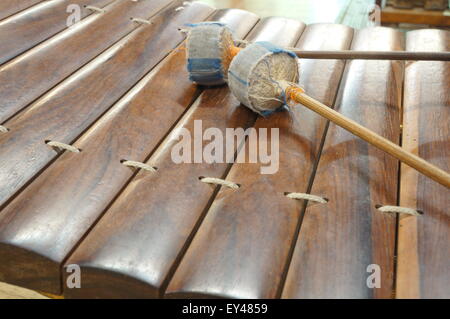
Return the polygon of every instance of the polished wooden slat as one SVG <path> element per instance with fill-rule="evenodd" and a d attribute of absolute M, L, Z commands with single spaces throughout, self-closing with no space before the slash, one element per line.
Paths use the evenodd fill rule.
<path fill-rule="evenodd" d="M 143 0 L 141 1 L 117 1 L 106 7 L 104 13 L 95 13 L 74 26 L 35 47 L 24 54 L 8 62 L 0 67 L 0 115 L 0 124 L 1 124 L 81 67 L 126 35 L 139 26 L 130 20 L 130 17 L 148 18 L 170 2 L 170 0 Z"/>
<path fill-rule="evenodd" d="M 396 298 L 450 298 L 450 256 L 450 190 L 426 178 L 407 166 L 402 164 L 400 178 L 400 206 L 422 210 L 423 216 L 400 216 L 398 232 L 398 244 Z M 414 62 L 407 64 L 405 74 L 403 128 L 403 147 L 445 170 L 450 171 L 450 67 L 450 62 Z M 418 30 L 407 33 L 406 48 L 413 51 L 431 50 L 436 51 L 450 51 L 450 31 L 436 30 Z"/>
<path fill-rule="evenodd" d="M 171 156 L 172 147 L 178 142 L 177 132 L 183 127 L 194 134 L 194 120 L 202 120 L 203 129 L 213 127 L 225 132 L 225 128 L 241 127 L 246 128 L 254 123 L 255 115 L 246 108 L 242 107 L 226 86 L 206 89 L 168 137 L 147 162 L 159 168 L 156 173 L 140 172 L 86 238 L 67 262 L 81 265 L 82 272 L 85 276 L 83 288 L 79 290 L 67 289 L 65 293 L 69 297 L 101 296 L 112 297 L 155 297 L 162 294 L 173 271 L 203 215 L 211 197 L 215 193 L 216 187 L 200 182 L 198 178 L 203 175 L 220 177 L 224 175 L 229 164 L 219 163 L 175 164 Z M 246 39 L 252 40 L 272 37 L 274 28 L 280 30 L 278 34 L 287 34 L 291 45 L 296 41 L 303 27 L 303 23 L 278 18 L 264 20 Z M 246 18 L 247 28 L 256 21 L 254 16 Z M 279 27 L 288 25 L 291 32 Z"/>
<path fill-rule="evenodd" d="M 0 2 L 0 19 L 4 19 L 4 18 L 19 12 L 40 2 L 43 2 L 43 0 L 3 0 L 1 1 Z"/>
<path fill-rule="evenodd" d="M 330 124 L 312 187 L 311 193 L 325 197 L 329 202 L 308 207 L 305 213 L 283 292 L 283 298 L 391 298 L 393 286 L 395 233 L 396 216 L 378 212 L 375 205 L 396 205 L 398 161 L 337 126 Z M 400 115 L 403 74 L 403 63 L 398 61 L 374 61 L 352 60 L 347 66 L 336 104 L 336 110 L 398 144 L 400 133 Z M 377 27 L 364 29 L 356 33 L 351 47 L 355 50 L 402 50 L 402 33 L 388 28 Z M 380 288 L 369 288 L 365 281 L 373 273 L 372 263 L 380 267 Z"/>
<path fill-rule="evenodd" d="M 283 47 L 288 47 L 293 45 L 292 43 L 296 41 L 299 37 L 305 27 L 304 23 L 300 23 L 298 20 L 274 17 L 268 17 L 263 19 L 263 23 L 259 23 L 254 29 L 249 37 L 249 41 L 253 42 L 262 41 L 266 41 L 271 42 Z M 285 36 L 281 36 L 284 32 Z M 267 31 L 271 29 L 271 32 Z"/>
<path fill-rule="evenodd" d="M 115 0 L 56 0 L 52 1 L 46 1 L 0 22 L 0 41 L 1 45 L 0 56 L 0 64 L 4 63 L 36 45 L 54 35 L 67 27 L 67 20 L 70 14 L 66 11 L 69 5 L 79 5 L 82 19 L 93 12 L 82 7 L 84 5 L 93 5 L 101 8 Z"/>
<path fill-rule="evenodd" d="M 300 191 L 305 193 L 320 145 L 320 135 L 324 129 L 326 122 L 306 108 L 296 108 L 289 112 L 279 112 L 267 118 L 259 117 L 255 125 L 256 130 L 267 129 L 267 145 L 272 141 L 271 129 L 279 129 L 279 162 L 273 171 L 262 174 L 261 169 L 268 164 L 256 163 L 234 164 L 226 178 L 241 185 L 237 191 L 222 189 L 218 194 L 168 288 L 167 295 L 173 297 L 217 296 L 239 298 L 277 298 L 303 203 L 284 197 L 284 192 Z M 300 65 L 301 75 L 301 83 L 311 95 L 327 104 L 333 103 L 344 67 L 344 61 L 302 60 Z M 325 24 L 307 26 L 298 44 L 301 49 L 347 49 L 351 42 L 353 30 L 345 26 Z"/>
<path fill-rule="evenodd" d="M 5 192 L 2 185 L 2 195 L 12 192 L 29 179 L 59 154 L 43 142 L 47 139 L 69 143 L 125 93 L 135 83 L 141 78 L 173 48 L 183 40 L 184 35 L 177 28 L 187 23 L 202 21 L 212 13 L 212 7 L 199 3 L 193 3 L 181 11 L 175 10 L 183 1 L 177 1 L 153 19 L 151 24 L 130 35 L 120 43 L 82 70 L 57 90 L 34 106 L 17 121 L 11 123 L 11 130 L 0 139 L 0 182 L 10 190 Z M 59 201 L 56 193 L 47 192 L 42 186 L 54 179 L 63 185 L 69 182 L 60 170 L 55 175 L 45 172 L 37 178 L 0 213 L 0 260 L 7 260 L 0 265 L 0 280 L 6 281 L 47 292 L 60 293 L 60 264 L 101 212 L 96 215 L 78 208 L 76 201 L 85 196 L 90 198 L 94 202 L 101 200 L 94 194 L 88 194 L 89 190 L 84 180 L 74 184 L 74 191 L 79 191 L 78 195 L 71 194 L 73 202 Z M 103 168 L 96 172 L 100 177 L 105 168 L 103 163 L 95 163 Z M 127 131 L 122 131 L 124 142 L 129 138 Z M 106 143 L 111 137 L 107 132 L 103 137 Z M 135 109 L 137 115 L 132 114 L 138 120 L 141 110 Z M 106 188 L 110 187 L 107 177 L 103 184 Z M 115 159 L 111 157 L 111 164 L 114 168 Z M 81 169 L 75 165 L 71 169 Z M 84 174 L 93 174 L 90 170 Z M 83 158 L 83 153 L 76 153 Z"/>

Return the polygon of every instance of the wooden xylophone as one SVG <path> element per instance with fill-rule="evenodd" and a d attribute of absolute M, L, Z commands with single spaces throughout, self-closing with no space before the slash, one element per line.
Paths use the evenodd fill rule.
<path fill-rule="evenodd" d="M 450 31 L 426 29 L 403 33 L 390 28 L 374 27 L 358 30 L 336 24 L 305 24 L 300 21 L 278 17 L 261 18 L 250 12 L 234 9 L 217 10 L 199 2 L 160 0 L 77 0 L 29 1 L 2 1 L 0 5 L 0 163 L 0 281 L 67 298 L 181 298 L 204 297 L 261 298 L 450 298 L 450 191 L 303 107 L 261 118 L 239 104 L 226 86 L 207 88 L 190 83 L 186 69 L 185 34 L 179 30 L 187 24 L 203 21 L 219 21 L 227 24 L 238 38 L 250 41 L 270 41 L 278 45 L 308 50 L 411 51 L 450 51 Z M 450 171 L 450 62 L 430 61 L 300 60 L 300 83 L 311 96 L 443 169 Z M 204 128 L 279 129 L 279 170 L 273 174 L 260 174 L 262 163 L 208 163 L 176 164 L 171 157 L 172 148 L 180 141 L 177 132 L 184 128 L 193 133 L 196 121 L 201 119 Z M 85 6 L 81 11 L 82 20 L 70 27 L 66 26 L 68 4 Z M 286 197 L 292 191 L 322 196 L 327 203 L 313 203 Z M 391 205 L 411 208 L 422 213 L 418 216 L 382 212 L 379 208 Z M 238 183 L 240 187 L 235 189 L 200 182 L 204 175 Z M 234 150 L 237 155 L 248 148 L 248 140 L 240 136 Z M 80 287 L 71 286 L 77 266 L 81 274 Z M 141 165 L 128 168 L 127 160 Z"/>

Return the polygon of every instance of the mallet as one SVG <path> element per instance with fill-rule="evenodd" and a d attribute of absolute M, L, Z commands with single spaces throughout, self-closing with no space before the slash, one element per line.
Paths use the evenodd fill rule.
<path fill-rule="evenodd" d="M 198 84 L 207 85 L 217 85 L 228 82 L 230 89 L 240 102 L 255 112 L 263 116 L 267 116 L 292 102 L 301 104 L 398 159 L 439 183 L 450 189 L 450 174 L 437 167 L 366 128 L 307 95 L 298 85 L 299 74 L 298 59 L 295 53 L 267 42 L 260 42 L 249 44 L 245 49 L 235 48 L 231 31 L 222 24 L 218 23 L 201 23 L 193 26 L 188 35 L 187 44 L 188 55 L 187 60 L 190 79 Z"/>

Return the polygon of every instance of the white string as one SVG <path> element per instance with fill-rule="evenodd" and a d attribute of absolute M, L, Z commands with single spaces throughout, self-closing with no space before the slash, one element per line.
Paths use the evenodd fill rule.
<path fill-rule="evenodd" d="M 234 189 L 239 189 L 240 186 L 237 184 L 232 182 L 217 178 L 209 177 L 201 177 L 200 180 L 202 182 L 210 184 L 215 184 L 225 186 Z"/>
<path fill-rule="evenodd" d="M 246 40 L 234 39 L 235 44 L 240 45 L 240 44 L 245 45 L 245 46 L 249 44 L 250 42 Z"/>
<path fill-rule="evenodd" d="M 139 18 L 133 18 L 132 16 L 131 20 L 134 22 L 142 24 L 147 24 L 149 25 L 153 23 L 148 20 L 143 19 Z"/>
<path fill-rule="evenodd" d="M 387 206 L 383 206 L 377 207 L 378 210 L 384 213 L 392 213 L 407 214 L 417 216 L 419 216 L 423 214 L 417 210 L 410 208 L 397 206 L 393 206 L 385 205 Z"/>
<path fill-rule="evenodd" d="M 265 97 L 257 95 L 252 94 L 251 96 L 249 93 L 249 97 L 256 99 L 267 100 L 267 101 L 272 100 L 282 103 L 284 103 L 284 101 L 280 99 L 273 97 Z"/>
<path fill-rule="evenodd" d="M 306 200 L 320 203 L 324 204 L 328 202 L 329 201 L 324 198 L 319 196 L 303 193 L 287 193 L 285 196 L 291 199 L 295 199 Z"/>
<path fill-rule="evenodd" d="M 126 166 L 128 167 L 132 167 L 141 169 L 152 172 L 156 172 L 157 169 L 156 168 L 144 163 L 138 162 L 137 161 L 123 160 L 121 163 Z"/>
<path fill-rule="evenodd" d="M 6 133 L 10 130 L 9 129 L 1 125 L 0 126 L 0 132 L 2 133 Z"/>
<path fill-rule="evenodd" d="M 181 6 L 182 7 L 178 7 L 174 10 L 176 11 L 180 11 L 185 9 L 185 7 Z"/>
<path fill-rule="evenodd" d="M 52 147 L 58 148 L 60 149 L 69 151 L 75 153 L 80 153 L 80 149 L 77 148 L 71 145 L 55 141 L 49 141 L 45 143 Z"/>
<path fill-rule="evenodd" d="M 89 10 L 94 11 L 101 13 L 104 13 L 105 11 L 104 9 L 93 6 L 87 5 L 84 7 Z"/>

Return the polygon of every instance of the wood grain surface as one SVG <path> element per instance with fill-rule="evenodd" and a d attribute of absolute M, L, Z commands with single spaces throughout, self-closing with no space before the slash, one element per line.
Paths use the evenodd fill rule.
<path fill-rule="evenodd" d="M 420 210 L 424 213 L 419 217 L 405 215 L 400 217 L 398 232 L 398 256 L 396 298 L 450 298 L 450 190 L 423 176 L 407 166 L 401 165 L 400 205 Z M 450 62 L 410 62 L 406 65 L 404 91 L 403 138 L 403 147 L 445 170 L 450 171 L 450 67 Z M 430 30 L 411 31 L 407 33 L 406 49 L 413 51 L 431 50 L 436 51 L 450 51 L 450 31 Z"/>
<path fill-rule="evenodd" d="M 0 87 L 0 124 L 4 124 L 4 122 L 39 97 L 126 35 L 138 27 L 138 24 L 131 21 L 129 17 L 149 18 L 171 1 L 169 0 L 145 0 L 137 2 L 129 1 L 121 1 L 115 2 L 105 8 L 105 13 L 95 13 L 82 21 L 72 28 L 60 33 L 0 67 L 0 83 L 6 83 Z"/>
<path fill-rule="evenodd" d="M 172 157 L 172 150 L 179 140 L 178 132 L 184 128 L 194 137 L 194 127 L 199 119 L 204 130 L 214 128 L 224 133 L 226 128 L 240 127 L 245 128 L 252 125 L 256 116 L 246 108 L 242 107 L 226 86 L 206 89 L 168 137 L 147 162 L 159 169 L 155 174 L 139 173 L 72 256 L 67 263 L 82 264 L 82 273 L 86 276 L 85 283 L 89 296 L 126 297 L 124 296 L 153 297 L 161 296 L 173 272 L 203 217 L 211 197 L 215 194 L 217 187 L 199 181 L 200 176 L 222 177 L 226 172 L 229 163 L 175 163 Z M 246 39 L 250 40 L 272 37 L 274 30 L 286 31 L 283 26 L 291 28 L 290 44 L 295 43 L 303 26 L 300 22 L 291 21 L 279 18 L 263 20 Z M 139 291 L 135 290 L 135 295 L 128 285 L 130 278 L 141 281 Z M 68 297 L 81 297 L 82 290 L 66 290 Z M 254 15 L 243 20 L 247 25 L 247 31 L 256 22 Z M 237 146 L 243 140 L 237 137 Z M 203 141 L 201 145 L 205 146 L 209 142 Z M 230 156 L 234 156 L 235 147 Z"/>
<path fill-rule="evenodd" d="M 0 22 L 0 42 L 2 45 L 0 52 L 0 64 L 4 63 L 68 27 L 67 23 L 71 12 L 66 12 L 70 5 L 78 5 L 80 9 L 80 18 L 84 18 L 93 12 L 83 7 L 85 5 L 93 5 L 101 8 L 115 0 L 56 0 L 54 1 L 45 1 L 33 7 Z"/>
<path fill-rule="evenodd" d="M 284 196 L 284 192 L 305 192 L 320 145 L 320 135 L 324 128 L 326 122 L 305 108 L 295 108 L 290 112 L 278 112 L 267 118 L 259 117 L 255 125 L 256 130 L 267 129 L 267 144 L 271 143 L 273 137 L 269 133 L 272 128 L 279 129 L 279 157 L 278 170 L 264 175 L 261 170 L 267 164 L 257 163 L 235 163 L 226 179 L 238 183 L 242 186 L 236 191 L 223 189 L 220 190 L 167 290 L 167 297 L 187 297 L 214 296 L 238 298 L 274 298 L 278 296 L 280 288 L 302 208 L 302 203 Z M 327 104 L 333 103 L 344 66 L 344 61 L 302 60 L 300 65 L 301 75 L 301 83 L 311 95 Z M 352 38 L 352 30 L 344 26 L 324 24 L 307 26 L 297 46 L 302 49 L 348 49 Z"/>
<path fill-rule="evenodd" d="M 91 191 L 87 193 L 80 193 L 80 197 L 73 201 L 73 207 L 84 214 L 96 215 L 105 209 L 133 175 L 133 171 L 119 163 L 121 159 L 129 159 L 144 162 L 198 95 L 200 91 L 190 80 L 186 68 L 185 50 L 177 50 L 141 83 L 132 100 L 125 98 L 122 107 L 111 109 L 111 115 L 103 118 L 94 129 L 87 133 L 77 144 L 87 151 L 83 162 L 84 170 L 70 174 L 70 168 L 78 162 L 76 157 L 66 158 L 58 162 L 59 171 L 64 170 L 74 182 L 61 190 L 59 200 L 67 203 L 77 187 L 78 181 L 83 181 Z M 133 265 L 139 265 L 143 257 L 135 256 L 135 252 L 141 250 L 152 251 L 152 243 L 144 242 L 145 233 L 139 232 L 137 239 L 135 229 L 128 233 L 129 227 L 135 220 L 132 216 L 142 218 L 130 204 L 126 209 L 110 209 L 99 223 L 87 238 L 69 259 L 66 264 L 78 264 L 82 266 L 83 285 L 81 289 L 65 289 L 65 295 L 72 298 L 81 297 L 155 297 L 159 295 L 158 288 L 151 290 L 138 280 L 131 279 L 140 277 L 140 272 L 127 268 L 125 261 L 131 258 Z M 225 22 L 240 37 L 244 37 L 258 20 L 257 16 L 241 10 L 220 10 L 210 17 L 209 20 Z M 126 199 L 148 209 L 152 194 L 158 198 L 160 192 L 145 193 L 145 199 Z M 129 237 L 135 249 L 127 248 L 125 241 Z M 167 180 L 167 175 L 161 167 L 155 174 L 162 174 Z M 144 171 L 141 176 L 152 177 L 152 173 Z M 96 165 L 98 162 L 109 163 L 108 167 Z M 127 222 L 123 221 L 122 213 L 126 213 Z M 88 172 L 92 173 L 88 178 L 84 175 Z M 139 220 L 139 227 L 143 227 L 143 223 Z M 151 225 L 145 226 L 151 232 Z M 150 267 L 145 263 L 143 267 Z M 115 245 L 116 241 L 122 244 Z"/>
<path fill-rule="evenodd" d="M 45 2 L 42 0 L 4 0 L 0 1 L 0 19 L 4 19 L 4 18 L 12 15 L 19 12 L 40 2 Z"/>
<path fill-rule="evenodd" d="M 322 196 L 328 199 L 328 203 L 311 206 L 306 209 L 282 297 L 287 298 L 390 298 L 393 288 L 396 215 L 383 214 L 375 209 L 375 205 L 396 205 L 397 199 L 398 161 L 337 126 L 330 123 L 310 194 Z M 336 105 L 336 110 L 398 144 L 400 133 L 400 117 L 403 71 L 403 62 L 395 61 L 373 61 L 353 60 L 347 65 Z M 400 32 L 387 28 L 377 27 L 364 29 L 357 32 L 352 43 L 352 50 L 402 50 L 403 37 Z M 376 267 L 381 280 L 379 288 L 369 288 L 365 281 L 373 271 L 372 267 Z"/>
<path fill-rule="evenodd" d="M 44 143 L 45 139 L 71 143 L 93 122 L 184 39 L 184 34 L 177 29 L 187 23 L 202 21 L 214 11 L 211 7 L 200 3 L 193 3 L 182 10 L 174 10 L 183 3 L 177 0 L 161 13 L 152 19 L 152 23 L 136 31 L 81 70 L 49 96 L 44 98 L 16 121 L 12 122 L 11 131 L 0 137 L 0 172 L 2 185 L 8 185 L 9 190 L 2 189 L 2 196 L 11 194 L 29 180 L 52 160 L 60 154 Z M 71 178 L 62 174 L 66 171 L 58 164 L 45 171 L 38 177 L 0 213 L 0 260 L 8 260 L 0 265 L 0 280 L 1 280 L 52 293 L 60 293 L 60 264 L 78 241 L 101 213 L 101 205 L 95 207 L 95 202 L 102 200 L 94 194 L 88 194 L 97 183 L 89 184 L 90 180 L 73 180 L 73 188 L 67 187 L 69 192 L 80 192 L 67 194 L 55 193 L 58 187 L 63 187 Z M 100 208 L 95 215 L 76 206 L 83 196 L 90 197 L 92 208 Z M 123 170 L 127 170 L 111 157 L 111 165 Z M 100 177 L 106 168 L 100 163 L 96 163 L 102 168 L 95 173 Z M 124 142 L 128 140 L 128 131 L 116 133 L 121 134 Z M 89 156 L 90 148 L 74 155 Z M 68 171 L 80 169 L 76 160 Z M 112 137 L 106 131 L 102 138 L 106 142 Z M 109 188 L 109 183 L 105 182 L 104 187 Z M 85 174 L 93 174 L 88 169 Z M 50 187 L 47 192 L 45 186 Z M 138 119 L 139 115 L 133 115 Z"/>
<path fill-rule="evenodd" d="M 203 8 L 210 8 L 205 5 L 195 5 L 201 13 L 195 11 L 184 14 L 169 7 L 164 14 L 158 15 L 152 20 L 154 24 L 143 26 L 126 37 L 120 42 L 111 48 L 33 104 L 29 110 L 14 118 L 6 124 L 10 131 L 0 135 L 0 208 L 14 194 L 55 158 L 59 154 L 45 144 L 45 140 L 55 140 L 59 142 L 70 143 L 75 139 L 154 66 L 172 49 L 183 40 L 184 35 L 177 30 L 179 21 L 184 22 L 194 18 L 201 19 Z M 179 5 L 182 1 L 178 1 L 175 5 Z M 179 17 L 170 21 L 175 16 Z"/>

